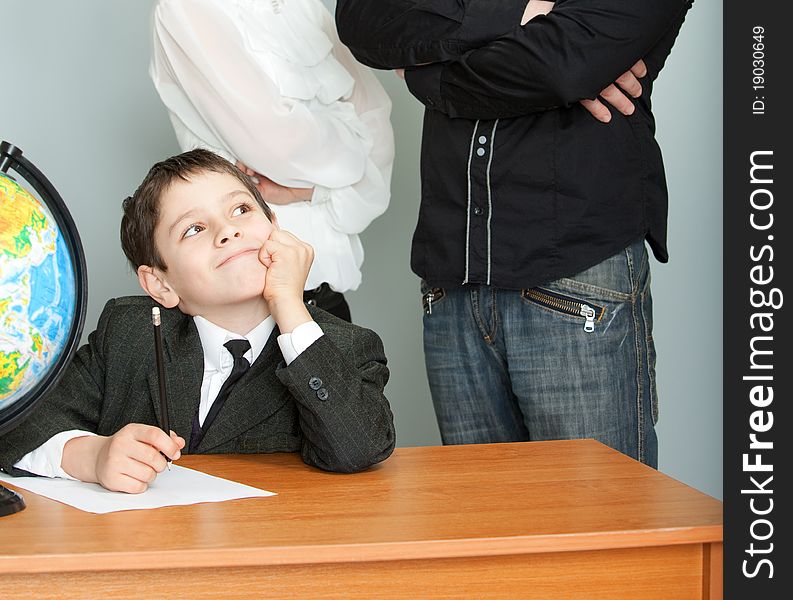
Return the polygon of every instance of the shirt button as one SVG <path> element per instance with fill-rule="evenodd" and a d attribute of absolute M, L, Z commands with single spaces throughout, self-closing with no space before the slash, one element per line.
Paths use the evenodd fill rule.
<path fill-rule="evenodd" d="M 321 389 L 317 390 L 316 395 L 319 400 L 323 402 L 327 400 L 329 396 L 328 391 L 324 388 L 319 388 Z"/>
<path fill-rule="evenodd" d="M 311 377 L 308 383 L 309 387 L 313 390 L 317 390 L 321 387 L 323 383 L 321 379 L 317 377 Z"/>
<path fill-rule="evenodd" d="M 486 152 L 484 148 L 481 147 L 476 150 L 477 155 L 481 157 L 482 156 L 484 156 L 485 152 Z"/>
<path fill-rule="evenodd" d="M 486 136 L 483 135 L 478 138 L 478 142 L 481 144 L 485 144 L 487 141 L 487 140 Z"/>
<path fill-rule="evenodd" d="M 483 213 L 484 212 L 482 208 L 478 206 L 475 206 L 473 210 L 474 215 L 479 216 L 481 216 Z"/>

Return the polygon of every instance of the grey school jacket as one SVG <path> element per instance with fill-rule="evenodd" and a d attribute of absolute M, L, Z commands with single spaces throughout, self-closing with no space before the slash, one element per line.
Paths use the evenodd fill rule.
<path fill-rule="evenodd" d="M 330 471 L 351 472 L 362 470 L 390 456 L 395 444 L 393 417 L 383 390 L 389 376 L 381 340 L 374 332 L 348 323 L 311 306 L 309 311 L 325 334 L 286 367 L 275 337 L 279 334 L 276 327 L 258 358 L 234 387 L 216 419 L 197 448 L 196 453 L 245 453 L 300 452 L 305 463 Z M 151 316 L 152 299 L 142 296 L 117 298 L 108 302 L 87 344 L 80 348 L 58 384 L 21 424 L 0 438 L 0 468 L 13 475 L 27 475 L 11 465 L 59 432 L 78 428 L 108 436 L 130 422 L 159 425 L 159 400 Z M 189 443 L 192 420 L 198 409 L 203 373 L 203 352 L 194 320 L 177 309 L 161 310 L 170 428 Z"/>

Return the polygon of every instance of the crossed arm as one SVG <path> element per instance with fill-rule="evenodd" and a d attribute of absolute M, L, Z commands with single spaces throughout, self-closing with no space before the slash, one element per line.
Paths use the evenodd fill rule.
<path fill-rule="evenodd" d="M 618 89 L 609 87 L 613 81 L 630 87 L 643 70 L 637 59 L 644 57 L 651 80 L 656 76 L 670 50 L 691 0 L 644 0 L 638 3 L 619 0 L 559 0 L 548 15 L 535 14 L 519 0 L 465 0 L 461 3 L 438 0 L 392 0 L 390 4 L 399 4 L 402 10 L 381 22 L 368 13 L 366 27 L 351 31 L 357 9 L 363 11 L 367 0 L 338 0 L 337 19 L 341 36 L 359 60 L 383 68 L 408 67 L 406 77 L 412 93 L 422 102 L 453 117 L 478 118 L 504 118 L 570 105 L 581 100 L 592 100 L 600 94 L 606 99 Z M 441 11 L 453 4 L 459 6 L 459 11 Z M 485 24 L 481 17 L 485 11 L 488 18 Z"/>
<path fill-rule="evenodd" d="M 633 113 L 635 108 L 631 98 L 638 98 L 642 93 L 642 86 L 639 80 L 647 74 L 646 64 L 640 58 L 630 69 L 618 77 L 615 82 L 608 85 L 600 92 L 599 97 L 621 113 L 627 116 Z M 523 13 L 520 24 L 524 25 L 535 17 L 548 14 L 553 8 L 555 2 L 544 0 L 529 0 Z M 578 101 L 594 118 L 606 124 L 611 121 L 611 111 L 597 97 L 592 99 L 582 99 Z M 405 79 L 405 68 L 394 70 L 400 78 Z"/>
<path fill-rule="evenodd" d="M 387 208 L 393 159 L 393 136 L 389 120 L 391 102 L 375 77 L 359 66 L 337 38 L 332 17 L 322 6 L 319 12 L 317 36 L 325 36 L 332 45 L 331 55 L 350 79 L 350 92 L 335 100 L 312 105 L 310 100 L 300 101 L 282 92 L 275 68 L 263 68 L 273 57 L 254 51 L 232 16 L 238 9 L 208 0 L 174 0 L 158 4 L 154 14 L 151 76 L 162 99 L 170 111 L 180 145 L 185 149 L 198 146 L 208 148 L 235 162 L 255 177 L 267 203 L 286 204 L 311 200 L 310 210 L 329 223 L 340 244 L 349 243 L 345 236 L 360 233 Z M 296 49 L 307 42 L 297 36 L 294 41 Z"/>

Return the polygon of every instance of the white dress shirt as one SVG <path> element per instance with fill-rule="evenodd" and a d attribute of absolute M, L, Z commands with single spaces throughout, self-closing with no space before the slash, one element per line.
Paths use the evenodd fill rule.
<path fill-rule="evenodd" d="M 223 383 L 231 372 L 233 365 L 233 358 L 223 344 L 232 339 L 241 339 L 241 336 L 228 331 L 197 315 L 194 319 L 201 343 L 204 357 L 204 366 L 199 407 L 199 421 L 202 425 Z M 41 476 L 74 479 L 61 468 L 63 449 L 68 440 L 96 433 L 78 430 L 70 430 L 56 434 L 46 442 L 20 459 L 14 466 L 18 468 Z M 290 333 L 278 335 L 277 340 L 286 364 L 290 364 L 312 344 L 324 334 L 317 322 L 309 321 L 298 326 Z M 251 365 L 258 358 L 275 326 L 275 320 L 269 317 L 244 336 L 252 346 L 244 356 Z"/>
<path fill-rule="evenodd" d="M 393 134 L 390 122 L 391 101 L 370 70 L 356 62 L 347 48 L 340 43 L 332 16 L 319 0 L 159 0 L 154 12 L 153 53 L 149 75 L 169 112 L 181 149 L 208 148 L 232 161 L 237 160 L 279 184 L 290 187 L 315 187 L 311 201 L 272 206 L 281 227 L 314 246 L 315 258 L 305 287 L 312 290 L 325 281 L 339 293 L 359 287 L 363 250 L 358 236 L 388 205 L 394 153 Z"/>

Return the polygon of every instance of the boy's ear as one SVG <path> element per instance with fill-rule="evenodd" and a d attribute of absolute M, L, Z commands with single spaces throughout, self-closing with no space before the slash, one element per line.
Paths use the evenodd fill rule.
<path fill-rule="evenodd" d="M 163 272 L 158 269 L 145 265 L 141 265 L 137 270 L 137 274 L 139 283 L 143 289 L 149 296 L 162 305 L 167 308 L 175 308 L 179 303 L 179 296 L 168 283 Z"/>

